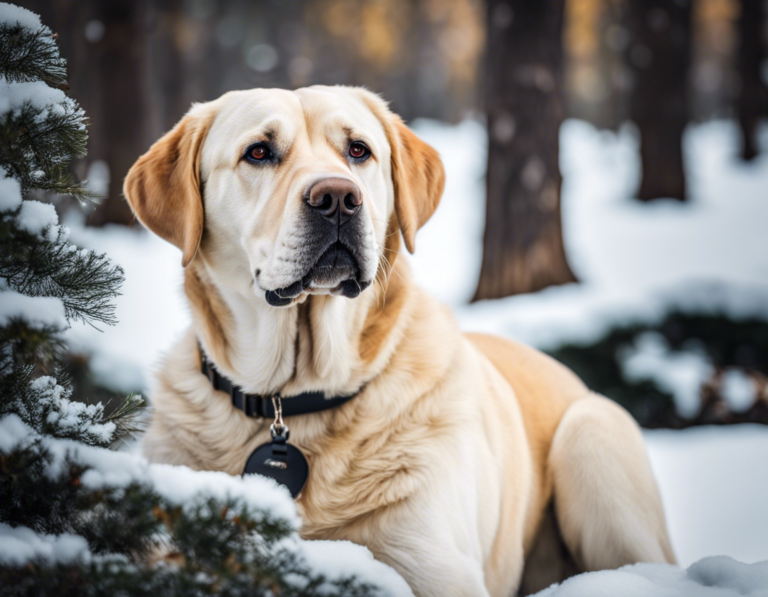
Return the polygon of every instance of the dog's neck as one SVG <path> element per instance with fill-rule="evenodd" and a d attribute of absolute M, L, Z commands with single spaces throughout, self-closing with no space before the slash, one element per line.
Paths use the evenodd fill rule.
<path fill-rule="evenodd" d="M 288 396 L 305 391 L 320 390 L 332 395 L 355 392 L 377 370 L 376 361 L 382 361 L 393 347 L 381 330 L 374 329 L 385 311 L 400 308 L 402 301 L 394 300 L 393 295 L 404 291 L 402 277 L 408 274 L 401 262 L 394 283 L 379 277 L 374 285 L 356 299 L 325 295 L 312 295 L 300 304 L 279 308 L 270 306 L 248 286 L 239 288 L 215 277 L 216 268 L 209 267 L 203 259 L 197 259 L 187 269 L 185 275 L 185 292 L 191 305 L 196 332 L 206 352 L 221 372 L 248 393 L 268 395 L 277 391 Z"/>

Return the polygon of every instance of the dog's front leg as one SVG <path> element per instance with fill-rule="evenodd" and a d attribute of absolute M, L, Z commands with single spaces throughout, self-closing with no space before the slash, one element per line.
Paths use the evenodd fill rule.
<path fill-rule="evenodd" d="M 392 566 L 408 583 L 416 597 L 491 597 L 484 581 L 483 569 L 479 562 L 456 549 L 436 543 L 432 546 L 407 544 L 391 545 L 382 552 L 373 551 L 376 558 Z"/>
<path fill-rule="evenodd" d="M 368 529 L 366 536 L 373 539 L 365 542 L 376 558 L 392 566 L 408 583 L 417 597 L 491 597 L 484 575 L 483 562 L 483 550 L 480 542 L 476 519 L 456 502 L 459 497 L 455 491 L 421 496 L 418 500 L 401 504 L 379 519 L 375 529 Z"/>

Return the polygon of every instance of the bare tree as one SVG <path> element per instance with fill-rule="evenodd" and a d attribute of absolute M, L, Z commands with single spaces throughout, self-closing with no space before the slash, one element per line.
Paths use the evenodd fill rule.
<path fill-rule="evenodd" d="M 632 36 L 628 59 L 633 75 L 633 89 L 630 101 L 630 117 L 639 130 L 642 178 L 637 196 L 642 202 L 661 198 L 686 199 L 686 185 L 682 144 L 682 136 L 688 120 L 688 71 L 691 53 L 691 8 L 689 0 L 627 0 L 628 25 Z"/>
<path fill-rule="evenodd" d="M 474 300 L 488 299 L 535 291 L 545 287 L 576 281 L 565 256 L 562 235 L 560 208 L 559 131 L 564 111 L 563 53 L 562 38 L 564 0 L 488 0 L 487 91 L 488 144 L 487 205 L 482 267 Z"/>

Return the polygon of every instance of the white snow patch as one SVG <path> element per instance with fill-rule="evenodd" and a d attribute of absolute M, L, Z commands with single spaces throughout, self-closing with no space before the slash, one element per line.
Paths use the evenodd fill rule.
<path fill-rule="evenodd" d="M 743 370 L 730 368 L 723 373 L 722 382 L 722 394 L 734 411 L 745 411 L 754 403 L 757 393 L 757 389 L 755 381 L 747 375 Z"/>
<path fill-rule="evenodd" d="M 25 445 L 26 441 L 31 441 L 35 436 L 30 430 L 29 426 L 24 423 L 18 415 L 14 414 L 9 414 L 0 420 L 0 448 L 0 452 L 4 453 L 8 453 L 13 450 L 18 446 Z"/>
<path fill-rule="evenodd" d="M 63 330 L 67 325 L 64 306 L 61 300 L 55 297 L 30 297 L 11 290 L 1 290 L 0 295 L 0 326 L 5 326 L 15 319 L 23 320 L 30 327 L 40 329 L 47 327 L 52 327 Z"/>
<path fill-rule="evenodd" d="M 12 527 L 4 523 L 0 523 L 0 563 L 13 566 L 20 566 L 37 559 L 64 564 L 68 564 L 78 560 L 89 560 L 91 555 L 86 541 L 83 537 L 71 534 L 63 534 L 58 536 L 39 534 L 26 527 Z"/>
<path fill-rule="evenodd" d="M 0 23 L 12 26 L 17 24 L 22 27 L 35 31 L 41 28 L 41 22 L 39 16 L 28 10 L 18 6 L 8 3 L 0 3 Z"/>
<path fill-rule="evenodd" d="M 40 397 L 32 404 L 20 404 L 21 413 L 28 408 L 32 408 L 35 412 L 29 413 L 29 420 L 40 420 L 46 410 L 45 422 L 52 427 L 65 434 L 77 433 L 87 435 L 100 444 L 107 444 L 113 439 L 116 428 L 115 422 L 94 422 L 103 420 L 103 404 L 86 404 L 82 402 L 69 400 L 70 390 L 58 384 L 55 378 L 48 376 L 42 376 L 30 382 L 30 389 Z"/>
<path fill-rule="evenodd" d="M 72 348 L 92 355 L 90 363 L 93 373 L 99 382 L 117 391 L 130 391 L 145 390 L 149 384 L 152 370 L 156 367 L 162 355 L 184 331 L 191 321 L 188 307 L 182 293 L 183 277 L 180 252 L 170 244 L 143 230 L 132 230 L 119 226 L 108 226 L 100 229 L 84 228 L 81 221 L 67 220 L 73 242 L 100 252 L 106 252 L 110 260 L 124 268 L 125 278 L 120 297 L 115 298 L 117 325 L 107 327 L 100 331 L 86 325 L 73 324 L 66 337 Z"/>
<path fill-rule="evenodd" d="M 536 597 L 730 597 L 742 596 L 765 597 L 768 591 L 768 561 L 754 564 L 744 564 L 727 557 L 721 556 L 705 558 L 684 570 L 670 565 L 656 564 L 638 564 L 624 567 L 618 570 L 593 572 L 580 575 L 538 593 Z"/>
<path fill-rule="evenodd" d="M 768 444 L 768 427 L 752 423 L 732 426 L 712 426 L 692 428 L 680 431 L 664 430 L 647 430 L 643 432 L 652 466 L 660 488 L 672 544 L 680 564 L 687 565 L 709 555 L 728 555 L 744 562 L 754 562 L 768 559 Z"/>
<path fill-rule="evenodd" d="M 673 395 L 678 412 L 684 417 L 692 418 L 699 412 L 701 404 L 701 385 L 714 374 L 714 368 L 705 354 L 694 349 L 679 351 L 672 351 L 664 337 L 657 332 L 645 332 L 636 339 L 635 346 L 625 352 L 621 357 L 624 376 L 631 382 L 652 380 L 662 389 Z"/>
<path fill-rule="evenodd" d="M 58 224 L 58 217 L 54 205 L 32 200 L 25 200 L 22 203 L 17 219 L 18 227 L 32 234 L 37 235 L 42 234 L 45 230 Z"/>
<path fill-rule="evenodd" d="M 413 596 L 411 589 L 400 575 L 387 565 L 375 560 L 368 548 L 346 541 L 304 541 L 297 545 L 299 551 L 311 568 L 320 572 L 330 581 L 340 580 L 346 577 L 356 576 L 364 582 L 375 583 L 381 590 L 374 593 L 380 595 L 389 595 L 393 597 L 406 597 Z"/>
<path fill-rule="evenodd" d="M 22 201 L 20 184 L 15 178 L 8 176 L 6 170 L 0 166 L 0 212 L 15 210 L 20 206 Z"/>
<path fill-rule="evenodd" d="M 65 95 L 63 91 L 50 87 L 44 81 L 21 82 L 9 83 L 4 77 L 0 77 L 0 114 L 12 113 L 17 114 L 25 105 L 41 111 L 34 119 L 41 122 L 51 115 L 64 115 L 67 108 L 75 107 L 72 100 Z"/>

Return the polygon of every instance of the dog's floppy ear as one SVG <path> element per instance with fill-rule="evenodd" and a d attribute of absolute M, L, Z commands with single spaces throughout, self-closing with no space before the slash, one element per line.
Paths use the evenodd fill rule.
<path fill-rule="evenodd" d="M 437 151 L 418 137 L 405 125 L 400 117 L 390 111 L 384 101 L 376 95 L 363 89 L 357 89 L 366 104 L 383 124 L 391 150 L 391 167 L 394 190 L 395 210 L 399 225 L 409 253 L 415 252 L 415 238 L 417 230 L 428 221 L 438 206 L 445 185 L 445 175 L 443 165 Z"/>
<path fill-rule="evenodd" d="M 174 128 L 155 143 L 130 169 L 124 182 L 123 191 L 137 217 L 143 225 L 165 240 L 180 248 L 183 252 L 182 265 L 186 267 L 196 254 L 203 232 L 204 216 L 200 178 L 200 157 L 204 141 L 213 119 L 213 114 L 209 111 L 203 113 L 197 108 L 193 108 Z"/>
<path fill-rule="evenodd" d="M 408 251 L 414 254 L 416 232 L 427 222 L 437 208 L 444 189 L 445 181 L 444 167 L 437 151 L 414 134 L 397 115 L 391 114 L 390 119 L 392 133 L 389 135 L 392 155 L 391 164 L 395 196 L 395 208 L 401 231 Z"/>

